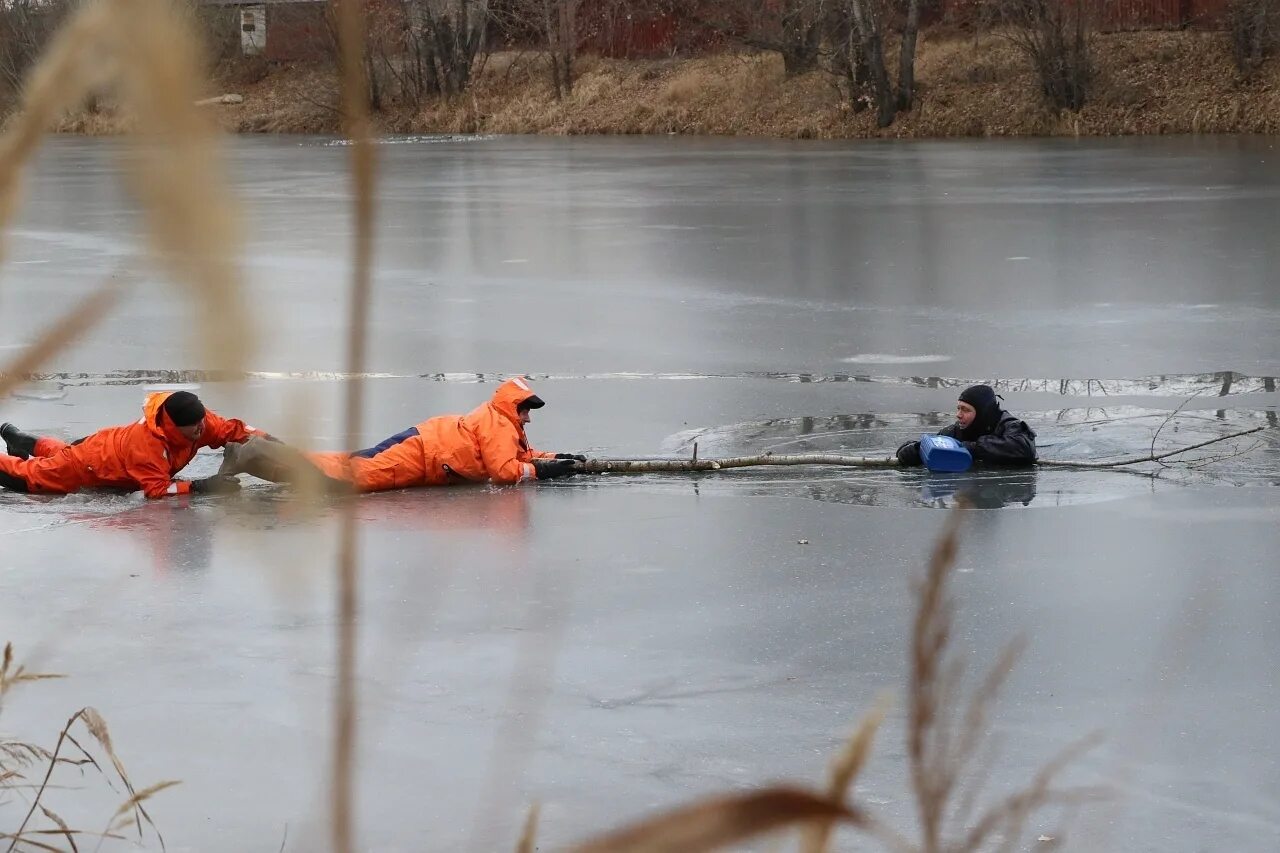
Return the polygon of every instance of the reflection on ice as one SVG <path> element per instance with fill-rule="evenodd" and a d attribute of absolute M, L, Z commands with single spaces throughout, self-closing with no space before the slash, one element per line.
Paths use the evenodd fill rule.
<path fill-rule="evenodd" d="M 829 383 L 860 383 L 930 389 L 960 389 L 978 383 L 991 384 L 999 393 L 1036 393 L 1075 397 L 1164 397 L 1219 396 L 1277 392 L 1277 376 L 1249 376 L 1229 371 L 1189 374 L 1169 374 L 1128 379 L 1083 378 L 1017 378 L 914 376 L 896 376 L 842 373 L 827 374 L 796 372 L 687 373 L 623 371 L 619 372 L 553 373 L 527 373 L 532 380 L 633 380 L 650 379 L 689 380 L 763 379 L 806 384 Z M 148 370 L 141 369 L 100 372 L 56 372 L 31 375 L 25 394 L 34 395 L 73 386 L 166 385 L 255 380 L 290 381 L 331 381 L 356 378 L 339 371 L 248 371 L 241 374 L 200 370 Z M 498 383 L 511 374 L 476 372 L 434 372 L 420 373 L 368 372 L 358 377 L 367 380 L 416 379 L 432 382 L 471 384 Z M 849 363 L 887 364 L 925 363 L 948 360 L 949 356 L 864 354 L 842 359 Z"/>

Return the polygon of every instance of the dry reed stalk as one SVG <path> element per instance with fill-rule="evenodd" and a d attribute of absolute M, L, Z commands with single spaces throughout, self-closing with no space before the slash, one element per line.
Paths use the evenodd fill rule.
<path fill-rule="evenodd" d="M 344 420 L 348 446 L 357 446 L 362 430 L 367 329 L 370 298 L 373 243 L 375 160 L 365 78 L 363 8 L 356 0 L 338 0 L 338 22 L 340 57 L 340 89 L 345 133 L 352 141 L 351 151 L 354 233 L 350 312 L 347 343 L 347 382 Z M 338 603 L 337 671 L 331 816 L 332 845 L 337 853 L 355 850 L 353 824 L 354 768 L 356 745 L 356 699 L 355 692 L 356 638 L 355 623 L 358 604 L 357 526 L 354 502 L 347 502 L 341 515 L 338 563 L 339 580 Z"/>
<path fill-rule="evenodd" d="M 14 388 L 26 381 L 29 374 L 36 372 L 45 362 L 84 334 L 97 322 L 108 313 L 118 300 L 121 292 L 120 283 L 115 279 L 108 279 L 61 318 L 36 341 L 21 352 L 17 358 L 0 370 L 0 397 L 4 397 Z"/>
<path fill-rule="evenodd" d="M 133 821 L 141 841 L 144 820 L 155 834 L 163 850 L 165 846 L 163 836 L 142 803 L 160 791 L 173 786 L 176 782 L 163 782 L 139 791 L 135 789 L 122 763 L 114 749 L 107 723 L 93 707 L 85 707 L 73 714 L 60 731 L 54 750 L 45 754 L 46 770 L 24 817 L 16 831 L 3 837 L 11 841 L 5 853 L 13 853 L 19 844 L 40 846 L 28 837 L 32 834 L 50 834 L 66 836 L 85 833 L 69 829 L 63 821 L 43 805 L 42 798 L 49 787 L 52 775 L 59 763 L 90 764 L 107 778 L 102 767 L 84 749 L 72 735 L 71 730 L 78 721 L 97 742 L 110 759 L 116 775 L 130 795 L 112 816 L 111 820 L 118 823 L 120 817 Z M 60 828 L 54 830 L 35 830 L 28 832 L 27 827 L 38 808 Z M 62 750 L 70 742 L 86 756 L 85 762 L 69 761 L 61 757 Z M 110 825 L 104 832 L 94 834 L 101 841 L 107 838 L 121 838 L 113 832 L 119 827 Z"/>
<path fill-rule="evenodd" d="M 983 849 L 993 834 L 1000 833 L 1003 848 L 1015 847 L 1032 812 L 1051 802 L 1073 802 L 1096 798 L 1098 792 L 1088 789 L 1058 790 L 1050 786 L 1063 768 L 1098 741 L 1095 734 L 1072 745 L 1044 766 L 1029 785 L 993 805 L 958 838 L 949 837 L 948 820 L 957 816 L 954 810 L 957 795 L 964 794 L 958 815 L 966 816 L 981 784 L 983 775 L 965 780 L 981 745 L 987 740 L 987 722 L 992 708 L 1025 645 L 1019 638 L 1007 645 L 960 713 L 960 662 L 947 660 L 955 607 L 946 587 L 957 551 L 962 504 L 952 512 L 936 544 L 924 579 L 917 586 L 918 605 L 912 632 L 908 727 L 908 751 L 921 831 L 921 853 L 969 853 Z"/>
<path fill-rule="evenodd" d="M 516 848 L 516 853 L 533 853 L 536 849 L 536 835 L 540 808 L 536 803 L 530 807 Z"/>
<path fill-rule="evenodd" d="M 13 666 L 14 656 L 11 642 L 6 642 L 3 652 L 0 656 L 0 701 L 15 684 L 32 681 L 64 678 L 62 674 L 27 672 L 23 665 Z M 0 391 L 0 397 L 4 393 Z"/>
<path fill-rule="evenodd" d="M 776 787 L 758 791 L 705 799 L 605 835 L 571 848 L 571 853 L 700 853 L 717 849 L 790 826 L 817 821 L 840 821 L 857 826 L 865 824 L 861 811 L 831 801 L 814 793 L 794 788 Z"/>
<path fill-rule="evenodd" d="M 61 834 L 70 846 L 73 853 L 79 853 L 75 840 L 73 832 L 68 825 L 58 814 L 42 804 L 40 808 L 45 817 L 55 824 L 58 828 Z"/>
<path fill-rule="evenodd" d="M 833 763 L 826 793 L 829 800 L 834 803 L 845 803 L 851 789 L 869 757 L 872 744 L 889 707 L 888 695 L 882 695 L 869 713 L 865 715 L 846 744 Z M 806 830 L 801 843 L 802 853 L 824 853 L 828 849 L 832 828 L 830 822 L 813 826 Z"/>
<path fill-rule="evenodd" d="M 950 791 L 947 767 L 940 763 L 948 757 L 934 743 L 940 738 L 939 720 L 948 691 L 955 681 L 952 675 L 943 671 L 944 655 L 951 631 L 953 605 L 946 593 L 946 580 L 957 553 L 959 528 L 962 516 L 957 510 L 949 513 L 943 531 L 935 545 L 924 580 L 917 587 L 918 604 L 912 631 L 910 665 L 908 739 L 912 786 L 916 796 L 922 835 L 922 850 L 926 853 L 938 853 L 945 807 Z"/>

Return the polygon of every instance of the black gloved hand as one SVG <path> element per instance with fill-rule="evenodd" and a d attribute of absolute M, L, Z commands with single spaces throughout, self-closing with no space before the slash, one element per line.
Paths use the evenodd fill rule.
<path fill-rule="evenodd" d="M 241 488 L 239 480 L 235 476 L 220 475 L 191 481 L 191 492 L 195 494 L 229 494 L 239 492 Z"/>
<path fill-rule="evenodd" d="M 585 455 L 564 453 L 556 453 L 554 458 L 558 460 L 572 460 L 583 463 L 587 462 L 587 458 Z"/>
<path fill-rule="evenodd" d="M 922 464 L 922 459 L 920 449 L 919 441 L 911 441 L 905 443 L 898 448 L 896 455 L 898 462 L 900 466 L 918 466 Z"/>
<path fill-rule="evenodd" d="M 576 462 L 572 459 L 535 459 L 531 461 L 535 468 L 535 472 L 537 480 L 545 480 L 571 476 L 576 473 Z"/>

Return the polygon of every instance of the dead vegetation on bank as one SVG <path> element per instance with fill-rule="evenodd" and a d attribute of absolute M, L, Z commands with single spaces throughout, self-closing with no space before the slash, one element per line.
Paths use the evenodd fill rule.
<path fill-rule="evenodd" d="M 1097 75 L 1089 100 L 1079 112 L 1055 112 L 1046 107 L 1029 64 L 1006 39 L 994 34 L 971 36 L 925 33 L 917 57 L 918 105 L 885 130 L 877 129 L 874 110 L 852 111 L 832 75 L 822 70 L 787 79 L 779 55 L 730 53 L 690 59 L 633 61 L 581 57 L 573 91 L 558 100 L 548 85 L 543 61 L 534 55 L 498 54 L 485 63 L 468 91 L 457 98 L 428 100 L 419 108 L 388 106 L 374 117 L 381 131 L 389 133 L 606 134 L 687 134 L 811 139 L 1043 136 L 1280 132 L 1280 63 L 1267 63 L 1248 76 L 1238 71 L 1225 33 L 1187 31 L 1096 35 Z M 231 67 L 224 68 L 215 88 L 244 95 L 244 104 L 208 107 L 227 130 L 244 133 L 337 133 L 341 123 L 336 80 L 329 66 L 292 65 L 273 68 L 256 80 Z M 96 134 L 127 130 L 127 122 L 107 106 L 70 115 L 58 126 L 61 131 Z"/>

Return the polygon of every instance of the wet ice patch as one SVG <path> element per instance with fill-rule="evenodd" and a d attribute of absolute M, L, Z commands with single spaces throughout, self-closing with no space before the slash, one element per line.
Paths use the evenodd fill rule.
<path fill-rule="evenodd" d="M 497 139 L 497 135 L 489 134 L 466 135 L 462 134 L 416 134 L 380 137 L 375 140 L 376 144 L 385 145 L 442 144 L 481 142 Z M 345 147 L 353 144 L 351 140 L 343 138 L 320 141 L 318 145 L 322 147 Z M 300 147 L 307 147 L 318 143 L 300 143 Z"/>
<path fill-rule="evenodd" d="M 901 355 L 878 353 L 864 353 L 840 359 L 843 363 L 860 364 L 913 364 L 945 362 L 951 360 L 951 356 L 939 354 L 927 354 Z"/>
<path fill-rule="evenodd" d="M 10 392 L 13 398 L 37 401 L 48 401 L 64 399 L 68 394 L 62 384 L 42 382 L 22 386 Z"/>
<path fill-rule="evenodd" d="M 1166 469 L 1150 465 L 1108 470 L 1040 466 L 1030 469 L 977 468 L 962 474 L 941 474 L 918 469 L 809 466 L 740 469 L 695 479 L 698 489 L 811 499 L 868 506 L 951 507 L 963 498 L 977 508 L 1070 506 L 1111 500 L 1190 485 L 1280 485 L 1280 434 L 1276 433 L 1273 413 L 1255 410 L 1187 411 L 1172 413 L 1168 410 L 1114 405 L 1019 413 L 1035 431 L 1041 460 L 1098 463 L 1187 448 L 1254 427 L 1265 427 L 1261 432 L 1224 441 L 1168 460 Z M 902 443 L 939 430 L 953 421 L 950 413 L 873 413 L 820 416 L 797 416 L 692 429 L 673 434 L 661 444 L 664 456 L 688 459 L 696 441 L 700 458 L 741 456 L 827 454 L 884 459 Z M 655 476 L 644 480 L 650 488 L 680 488 L 673 480 L 684 479 L 683 487 L 688 489 L 691 479 Z"/>

